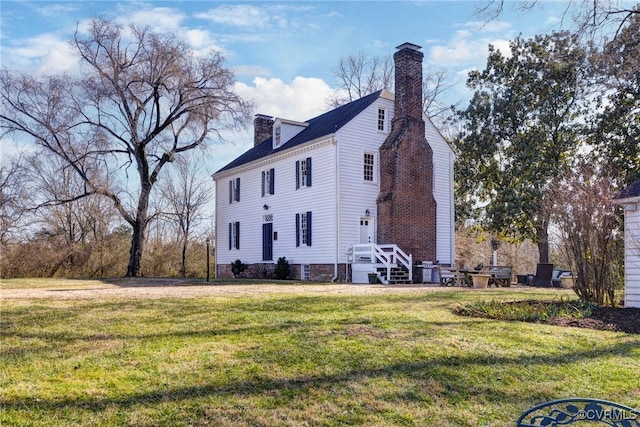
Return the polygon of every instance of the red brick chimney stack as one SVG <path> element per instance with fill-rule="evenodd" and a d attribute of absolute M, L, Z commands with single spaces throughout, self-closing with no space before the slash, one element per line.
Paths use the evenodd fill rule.
<path fill-rule="evenodd" d="M 260 114 L 256 114 L 254 121 L 254 146 L 256 146 L 267 139 L 273 136 L 273 117 L 266 115 Z"/>
<path fill-rule="evenodd" d="M 395 73 L 395 111 L 390 133 L 380 148 L 380 191 L 377 201 L 378 213 L 377 242 L 382 243 L 396 244 L 404 251 L 413 255 L 413 261 L 418 262 L 423 260 L 436 261 L 436 203 L 433 194 L 433 153 L 426 139 L 422 107 L 422 64 L 423 54 L 420 46 L 408 43 L 398 46 L 394 55 Z"/>
<path fill-rule="evenodd" d="M 397 47 L 397 51 L 394 55 L 395 77 L 395 118 L 410 118 L 422 121 L 422 65 L 423 53 L 420 51 L 422 47 L 409 43 L 404 43 Z"/>

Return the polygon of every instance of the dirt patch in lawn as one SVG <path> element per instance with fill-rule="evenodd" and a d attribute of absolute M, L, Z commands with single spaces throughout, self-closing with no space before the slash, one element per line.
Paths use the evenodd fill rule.
<path fill-rule="evenodd" d="M 640 308 L 597 307 L 592 310 L 592 314 L 588 317 L 576 319 L 574 318 L 563 318 L 557 317 L 546 320 L 545 323 L 561 326 L 566 326 L 586 328 L 601 330 L 616 331 L 636 334 L 640 334 Z"/>

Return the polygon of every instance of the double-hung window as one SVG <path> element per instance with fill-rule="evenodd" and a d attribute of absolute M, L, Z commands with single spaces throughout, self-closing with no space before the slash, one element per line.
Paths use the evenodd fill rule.
<path fill-rule="evenodd" d="M 236 178 L 235 180 L 230 180 L 229 183 L 229 203 L 238 202 L 240 201 L 240 178 Z"/>
<path fill-rule="evenodd" d="M 385 131 L 386 118 L 385 115 L 385 109 L 383 108 L 379 108 L 378 110 L 377 123 L 377 130 L 380 131 Z"/>
<path fill-rule="evenodd" d="M 302 187 L 310 187 L 312 183 L 312 179 L 311 178 L 312 174 L 311 161 L 311 157 L 307 157 L 306 159 L 302 160 L 296 161 L 296 189 L 300 189 Z"/>
<path fill-rule="evenodd" d="M 275 172 L 274 167 L 270 169 L 262 172 L 262 197 L 265 197 L 267 195 L 271 195 L 275 194 Z"/>
<path fill-rule="evenodd" d="M 363 164 L 363 178 L 365 182 L 374 182 L 375 172 L 375 155 L 372 153 L 364 153 Z"/>
<path fill-rule="evenodd" d="M 229 226 L 229 250 L 236 249 L 240 249 L 240 222 L 232 222 L 228 224 Z"/>
<path fill-rule="evenodd" d="M 308 211 L 304 213 L 296 213 L 296 247 L 305 246 L 312 246 L 312 213 Z"/>

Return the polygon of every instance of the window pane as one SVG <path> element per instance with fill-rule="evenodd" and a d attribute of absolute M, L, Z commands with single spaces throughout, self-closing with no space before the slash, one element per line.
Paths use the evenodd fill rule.
<path fill-rule="evenodd" d="M 369 153 L 365 153 L 364 156 L 364 180 L 367 181 L 373 181 L 374 179 L 374 155 Z"/>
<path fill-rule="evenodd" d="M 378 110 L 378 123 L 377 127 L 379 131 L 383 131 L 384 130 L 385 118 L 385 110 L 381 108 L 379 109 Z"/>

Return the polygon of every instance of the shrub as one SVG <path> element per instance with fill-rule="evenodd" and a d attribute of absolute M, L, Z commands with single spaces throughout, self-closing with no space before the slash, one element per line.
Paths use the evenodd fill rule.
<path fill-rule="evenodd" d="M 274 272 L 274 276 L 276 279 L 283 280 L 288 279 L 291 272 L 291 268 L 288 261 L 287 262 L 286 257 L 280 257 L 277 262 Z"/>
<path fill-rule="evenodd" d="M 492 301 L 490 302 L 480 301 L 464 305 L 457 305 L 451 309 L 454 314 L 495 319 L 512 321 L 539 322 L 544 321 L 550 318 L 560 317 L 569 318 L 585 318 L 591 316 L 593 304 L 579 300 L 575 301 L 565 299 L 558 301 L 543 301 L 531 300 L 525 301 L 503 302 Z"/>
<path fill-rule="evenodd" d="M 240 277 L 238 276 L 247 269 L 245 264 L 241 262 L 242 261 L 238 259 L 232 263 L 231 264 L 231 270 L 233 274 L 234 278 Z"/>

